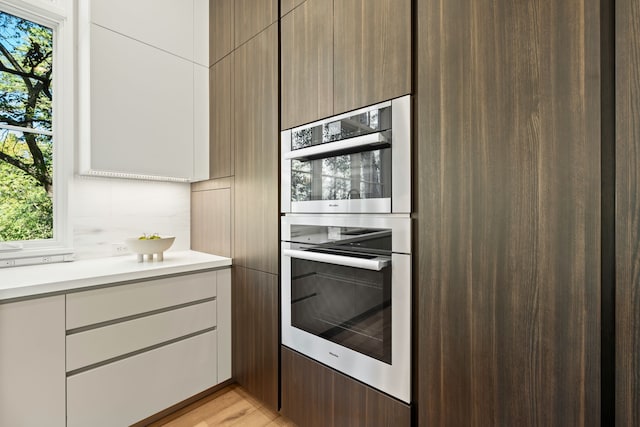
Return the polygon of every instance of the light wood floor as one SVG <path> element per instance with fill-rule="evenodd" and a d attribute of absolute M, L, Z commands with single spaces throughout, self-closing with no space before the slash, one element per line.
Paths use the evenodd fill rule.
<path fill-rule="evenodd" d="M 157 422 L 150 425 L 150 427 L 210 427 L 214 426 L 257 427 L 274 427 L 278 426 L 295 427 L 296 425 L 277 413 L 263 406 L 261 402 L 251 396 L 240 386 L 233 384 Z"/>

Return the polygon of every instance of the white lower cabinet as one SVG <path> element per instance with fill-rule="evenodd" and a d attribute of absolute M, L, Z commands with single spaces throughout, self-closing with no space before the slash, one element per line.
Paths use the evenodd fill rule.
<path fill-rule="evenodd" d="M 67 425 L 71 427 L 126 426 L 144 419 L 229 379 L 231 374 L 231 269 L 222 269 L 84 291 L 67 295 L 66 314 Z"/>
<path fill-rule="evenodd" d="M 110 286 L 61 295 L 0 304 L 0 427 L 65 426 L 118 427 L 136 423 L 231 378 L 231 274 L 228 268 Z"/>
<path fill-rule="evenodd" d="M 40 426 L 61 427 L 65 425 L 65 304 L 65 296 L 55 296 L 18 302 L 0 304 L 0 426 L 23 427 Z"/>
<path fill-rule="evenodd" d="M 211 387 L 217 383 L 216 360 L 216 331 L 211 331 L 78 374 L 71 376 L 67 379 L 67 426 L 72 427 L 103 427 L 126 426 L 141 420 Z"/>

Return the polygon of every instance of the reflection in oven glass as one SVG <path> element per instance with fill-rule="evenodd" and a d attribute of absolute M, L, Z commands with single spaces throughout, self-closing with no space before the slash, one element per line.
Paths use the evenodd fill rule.
<path fill-rule="evenodd" d="M 391 359 L 391 267 L 387 267 L 380 271 L 374 271 L 298 259 L 292 259 L 291 302 L 291 321 L 293 326 L 374 358 L 390 364 Z"/>
<path fill-rule="evenodd" d="M 380 109 L 376 109 L 347 117 L 327 123 L 303 129 L 292 131 L 291 148 L 294 150 L 336 141 L 386 130 L 391 128 L 392 114 L 390 105 Z"/>
<path fill-rule="evenodd" d="M 291 160 L 291 179 L 292 201 L 331 200 L 367 199 L 389 197 L 390 188 L 389 177 L 384 173 L 390 169 L 385 167 L 385 163 L 390 160 L 390 149 L 380 149 L 307 161 L 297 160 Z"/>

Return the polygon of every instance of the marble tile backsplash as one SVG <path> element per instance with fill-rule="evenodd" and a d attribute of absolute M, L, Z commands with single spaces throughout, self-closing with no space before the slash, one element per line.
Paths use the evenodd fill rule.
<path fill-rule="evenodd" d="M 70 223 L 73 230 L 73 242 L 77 259 L 84 259 L 111 256 L 113 243 L 123 243 L 126 238 L 146 233 L 158 233 L 162 235 L 173 235 L 177 239 L 170 250 L 188 250 L 190 246 L 190 185 L 185 183 L 173 183 L 79 176 L 75 176 L 69 188 L 69 213 Z"/>

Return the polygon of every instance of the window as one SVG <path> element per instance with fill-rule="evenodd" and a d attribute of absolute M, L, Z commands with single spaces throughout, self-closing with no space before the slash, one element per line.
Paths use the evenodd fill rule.
<path fill-rule="evenodd" d="M 64 172 L 71 162 L 65 161 L 65 153 L 73 147 L 72 132 L 64 132 L 65 124 L 60 115 L 65 104 L 59 98 L 73 95 L 63 90 L 59 78 L 67 68 L 63 62 L 59 43 L 63 17 L 58 13 L 48 11 L 40 5 L 30 8 L 29 3 L 21 2 L 19 8 L 8 1 L 0 1 L 0 259 L 21 258 L 69 253 L 66 218 L 67 182 L 69 175 Z M 46 256 L 45 261 L 63 260 Z M 1 266 L 15 265 L 5 261 Z"/>

